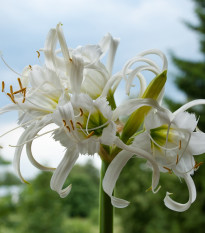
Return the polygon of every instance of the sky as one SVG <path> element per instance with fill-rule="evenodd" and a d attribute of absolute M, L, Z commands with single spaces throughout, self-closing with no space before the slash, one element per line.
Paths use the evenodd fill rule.
<path fill-rule="evenodd" d="M 183 24 L 184 21 L 197 22 L 194 12 L 194 6 L 192 0 L 129 0 L 125 1 L 121 0 L 106 0 L 102 1 L 92 0 L 28 0 L 0 0 L 1 5 L 0 12 L 0 49 L 6 61 L 12 68 L 20 73 L 26 65 L 39 63 L 37 56 L 36 50 L 43 48 L 45 39 L 49 29 L 55 27 L 57 23 L 62 22 L 64 33 L 69 47 L 75 48 L 79 45 L 93 44 L 97 44 L 103 36 L 109 32 L 115 37 L 120 37 L 120 42 L 115 61 L 114 72 L 121 70 L 126 61 L 139 53 L 139 52 L 153 48 L 159 49 L 165 53 L 169 60 L 168 79 L 166 87 L 166 95 L 172 98 L 183 101 L 185 96 L 177 90 L 173 83 L 173 77 L 176 69 L 171 62 L 170 57 L 170 51 L 183 58 L 196 60 L 200 58 L 197 36 Z M 38 138 L 34 144 L 34 153 L 39 161 L 53 166 L 57 165 L 64 153 L 63 148 L 58 144 L 53 142 L 49 136 Z M 0 144 L 4 146 L 1 154 L 7 159 L 12 160 L 15 149 L 7 145 L 16 145 L 18 138 L 23 131 L 20 129 L 0 138 Z M 17 113 L 11 113 L 0 116 L 0 135 L 16 126 Z M 0 81 L 4 80 L 7 85 L 16 85 L 17 75 L 7 68 L 0 59 Z M 22 158 L 22 172 L 25 177 L 30 177 L 38 171 L 31 166 L 24 151 Z M 125 98 L 124 91 L 122 84 L 116 95 L 119 104 Z M 1 92 L 0 101 L 0 108 L 8 103 L 8 99 Z M 96 155 L 93 160 L 98 167 L 99 161 Z M 81 156 L 80 160 L 83 164 L 85 156 Z"/>

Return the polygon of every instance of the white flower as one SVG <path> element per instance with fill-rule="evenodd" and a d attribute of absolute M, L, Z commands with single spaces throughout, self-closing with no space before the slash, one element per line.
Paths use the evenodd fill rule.
<path fill-rule="evenodd" d="M 61 197 L 65 197 L 70 192 L 71 186 L 67 187 L 68 188 L 62 190 L 63 185 L 67 177 L 79 155 L 80 154 L 85 154 L 94 155 L 95 153 L 99 153 L 100 148 L 100 144 L 112 145 L 116 132 L 115 128 L 115 124 L 111 120 L 112 113 L 110 107 L 105 99 L 98 99 L 94 101 L 88 95 L 85 94 L 75 95 L 71 97 L 71 101 L 62 106 L 59 106 L 52 116 L 54 123 L 60 127 L 54 131 L 54 139 L 60 141 L 63 146 L 67 148 L 63 159 L 57 168 L 52 177 L 51 182 L 51 188 L 59 193 Z"/>
<path fill-rule="evenodd" d="M 45 55 L 45 63 L 48 68 L 55 71 L 63 81 L 65 87 L 72 93 L 73 90 L 70 84 L 70 79 L 73 78 L 70 71 L 72 64 L 73 59 L 81 60 L 83 68 L 83 72 L 81 90 L 84 93 L 88 94 L 91 98 L 95 99 L 100 96 L 102 92 L 104 87 L 111 75 L 113 66 L 114 60 L 115 55 L 119 41 L 118 39 L 114 38 L 109 34 L 102 39 L 98 45 L 93 45 L 79 46 L 75 49 L 68 48 L 60 23 L 56 27 L 56 29 L 51 29 L 48 34 L 45 44 L 45 47 L 40 51 L 43 51 Z M 105 67 L 100 60 L 104 55 L 107 51 L 109 51 L 108 56 L 107 63 Z M 60 50 L 56 50 L 56 46 L 58 40 L 60 44 Z M 57 56 L 61 51 L 63 57 Z"/>
<path fill-rule="evenodd" d="M 159 167 L 161 172 L 167 172 L 171 173 L 173 172 L 178 176 L 184 179 L 188 187 L 189 193 L 189 199 L 187 203 L 181 204 L 174 201 L 169 197 L 170 193 L 167 194 L 164 200 L 166 206 L 171 209 L 179 212 L 187 210 L 196 197 L 196 191 L 194 183 L 191 176 L 200 164 L 195 163 L 193 155 L 201 154 L 205 152 L 205 134 L 196 130 L 197 122 L 195 115 L 184 111 L 191 107 L 200 104 L 205 104 L 205 100 L 201 100 L 193 101 L 183 106 L 172 114 L 170 111 L 159 106 L 155 101 L 147 99 L 148 100 L 129 100 L 130 107 L 127 107 L 127 114 L 129 114 L 128 108 L 133 110 L 140 107 L 143 104 L 156 108 L 158 110 L 153 110 L 145 119 L 145 128 L 143 132 L 136 135 L 131 146 L 138 149 L 142 149 L 151 154 L 153 159 L 155 160 Z M 131 158 L 132 154 L 127 154 L 126 151 L 119 153 L 110 165 L 105 176 L 104 183 L 104 190 L 111 196 L 116 181 L 122 169 L 125 165 L 127 161 Z M 120 111 L 126 113 L 126 108 L 121 108 L 114 114 L 118 115 Z M 113 203 L 116 207 L 120 207 L 118 203 Z M 151 163 L 148 160 L 148 165 Z"/>

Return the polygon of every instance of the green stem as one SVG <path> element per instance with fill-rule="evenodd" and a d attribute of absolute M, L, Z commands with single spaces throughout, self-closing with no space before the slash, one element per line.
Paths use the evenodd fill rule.
<path fill-rule="evenodd" d="M 99 207 L 100 205 L 99 211 L 100 209 L 99 218 L 99 233 L 113 233 L 113 223 L 114 209 L 111 203 L 110 197 L 105 193 L 102 186 L 102 182 L 106 171 L 109 165 L 110 164 L 102 160 L 101 171 L 100 184 L 99 195 L 100 193 L 100 198 Z"/>

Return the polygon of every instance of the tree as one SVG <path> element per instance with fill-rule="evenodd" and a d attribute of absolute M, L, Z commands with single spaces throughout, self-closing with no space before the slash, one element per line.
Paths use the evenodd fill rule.
<path fill-rule="evenodd" d="M 94 165 L 88 163 L 84 166 L 76 165 L 70 174 L 66 185 L 73 183 L 72 190 L 68 197 L 64 198 L 65 199 L 60 198 L 58 194 L 50 189 L 49 185 L 52 173 L 40 173 L 34 180 L 30 181 L 30 185 L 25 185 L 23 190 L 19 197 L 17 213 L 18 217 L 18 224 L 17 231 L 20 232 L 41 233 L 45 232 L 54 233 L 63 233 L 68 231 L 66 226 L 69 225 L 69 230 L 71 232 L 79 232 L 72 229 L 72 227 L 77 227 L 76 229 L 82 229 L 83 227 L 78 222 L 78 226 L 72 225 L 72 217 L 84 218 L 88 217 L 93 209 L 98 205 L 98 184 L 96 180 L 98 176 L 98 170 L 92 166 Z"/>
<path fill-rule="evenodd" d="M 189 60 L 185 60 L 174 55 L 172 55 L 172 59 L 174 63 L 178 69 L 178 73 L 175 78 L 175 83 L 179 90 L 183 92 L 186 96 L 188 101 L 195 99 L 205 99 L 205 42 L 205 0 L 193 0 L 196 6 L 195 11 L 196 15 L 198 19 L 198 25 L 194 25 L 189 22 L 186 23 L 187 26 L 198 34 L 200 41 L 200 49 L 202 57 L 200 61 Z M 202 131 L 205 131 L 205 107 L 198 107 L 194 109 L 197 116 L 200 116 L 199 127 Z M 170 108 L 174 110 L 183 104 L 179 103 L 173 101 L 169 99 L 165 99 Z"/>
<path fill-rule="evenodd" d="M 8 167 L 11 163 L 10 162 L 6 160 L 0 155 L 0 189 L 5 193 L 1 195 L 0 202 L 0 233 L 9 232 L 7 233 L 11 232 L 8 230 L 11 230 L 15 228 L 17 224 L 16 220 L 14 216 L 16 211 L 16 204 L 14 200 L 14 198 L 12 194 L 8 189 L 9 187 L 18 186 L 20 185 L 20 182 L 15 175 L 8 171 Z M 1 145 L 0 149 L 2 149 Z"/>

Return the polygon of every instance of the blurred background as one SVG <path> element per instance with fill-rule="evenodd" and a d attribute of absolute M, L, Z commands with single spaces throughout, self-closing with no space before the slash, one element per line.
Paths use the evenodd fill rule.
<path fill-rule="evenodd" d="M 0 48 L 7 63 L 16 71 L 21 72 L 26 65 L 39 63 L 36 51 L 43 47 L 47 32 L 59 22 L 63 22 L 63 28 L 69 47 L 88 44 L 96 44 L 108 32 L 121 39 L 115 62 L 114 72 L 120 70 L 126 61 L 142 51 L 152 48 L 161 49 L 169 59 L 168 81 L 166 87 L 166 96 L 164 104 L 174 110 L 187 101 L 198 98 L 205 98 L 205 0 L 139 0 L 117 1 L 77 0 L 73 1 L 59 0 L 30 1 L 0 0 L 1 5 L 0 12 Z M 49 185 L 51 174 L 47 173 L 40 173 L 30 165 L 24 151 L 22 161 L 22 174 L 29 180 L 30 185 L 21 184 L 13 172 L 11 164 L 14 150 L 8 144 L 15 145 L 22 131 L 18 130 L 0 139 L 0 233 L 39 233 L 43 232 L 56 233 L 98 233 L 98 200 L 99 160 L 96 155 L 93 159 L 81 156 L 78 164 L 73 169 L 67 183 L 73 183 L 72 193 L 66 198 L 61 200 L 55 192 L 51 191 Z M 173 198 L 182 202 L 187 202 L 188 194 L 186 185 L 173 175 L 163 174 L 160 180 L 161 190 L 155 195 L 145 190 L 150 187 L 151 173 L 145 166 L 143 160 L 131 159 L 123 171 L 117 184 L 116 195 L 131 201 L 131 205 L 124 209 L 116 210 L 115 233 L 134 233 L 138 232 L 149 233 L 194 232 L 199 233 L 204 232 L 205 224 L 205 171 L 203 164 L 193 177 L 197 188 L 197 199 L 188 211 L 181 213 L 173 212 L 165 207 L 163 201 L 166 191 L 173 192 Z M 38 161 L 54 166 L 58 164 L 63 154 L 63 149 L 48 137 L 34 143 L 34 151 Z M 15 112 L 0 116 L 0 135 L 16 126 Z M 4 80 L 7 85 L 15 85 L 17 76 L 0 61 L 0 81 Z M 200 119 L 199 128 L 205 131 L 205 108 L 197 108 L 193 110 Z M 119 90 L 116 94 L 118 104 L 126 98 L 124 94 L 124 87 L 120 86 Z M 9 102 L 2 93 L 0 99 L 0 107 Z M 197 162 L 205 162 L 204 156 L 197 156 Z"/>

